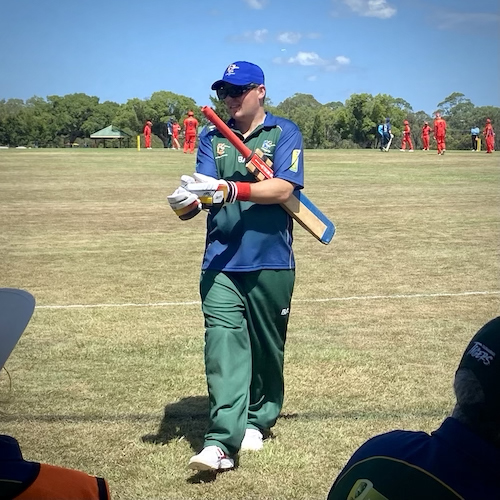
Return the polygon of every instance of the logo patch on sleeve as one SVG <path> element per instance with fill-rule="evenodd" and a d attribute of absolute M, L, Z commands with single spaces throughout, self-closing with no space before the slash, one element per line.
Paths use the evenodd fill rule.
<path fill-rule="evenodd" d="M 299 158 L 301 153 L 301 149 L 294 149 L 292 153 L 292 161 L 291 165 L 288 169 L 292 172 L 297 172 L 298 170 L 299 162 Z"/>

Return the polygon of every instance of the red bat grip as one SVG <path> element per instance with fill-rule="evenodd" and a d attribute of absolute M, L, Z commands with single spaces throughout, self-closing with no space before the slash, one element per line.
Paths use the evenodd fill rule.
<path fill-rule="evenodd" d="M 214 124 L 219 131 L 223 134 L 244 157 L 248 161 L 252 157 L 252 152 L 241 140 L 221 119 L 214 111 L 213 109 L 207 106 L 203 106 L 201 109 L 202 112 L 210 122 Z"/>

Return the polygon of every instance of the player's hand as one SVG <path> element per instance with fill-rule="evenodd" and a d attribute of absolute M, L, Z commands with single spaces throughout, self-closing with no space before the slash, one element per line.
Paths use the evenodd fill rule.
<path fill-rule="evenodd" d="M 226 203 L 234 203 L 237 197 L 238 189 L 235 182 L 218 179 L 198 173 L 194 173 L 192 177 L 188 176 L 181 176 L 181 183 L 182 187 L 200 199 L 203 208 L 216 207 L 220 207 Z"/>
<path fill-rule="evenodd" d="M 181 220 L 188 220 L 196 216 L 202 210 L 202 204 L 199 198 L 194 194 L 188 191 L 181 186 L 174 191 L 171 195 L 167 196 L 167 199 L 172 209 Z"/>

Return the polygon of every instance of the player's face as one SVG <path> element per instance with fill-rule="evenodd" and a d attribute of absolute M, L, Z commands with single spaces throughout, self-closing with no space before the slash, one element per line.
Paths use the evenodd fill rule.
<path fill-rule="evenodd" d="M 265 98 L 265 88 L 263 85 L 259 85 L 245 90 L 240 96 L 228 95 L 223 99 L 232 118 L 238 120 L 251 119 L 257 115 L 261 107 L 260 100 Z"/>

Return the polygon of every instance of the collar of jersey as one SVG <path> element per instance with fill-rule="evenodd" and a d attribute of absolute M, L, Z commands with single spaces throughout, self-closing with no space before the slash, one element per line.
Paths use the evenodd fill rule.
<path fill-rule="evenodd" d="M 240 131 L 234 128 L 235 126 L 235 121 L 232 117 L 226 124 L 238 135 L 242 138 L 244 142 L 245 142 L 255 135 L 259 131 L 263 128 L 271 128 L 277 125 L 276 117 L 269 112 L 266 112 L 265 118 L 263 123 L 255 128 L 247 137 L 243 139 L 243 137 Z"/>

